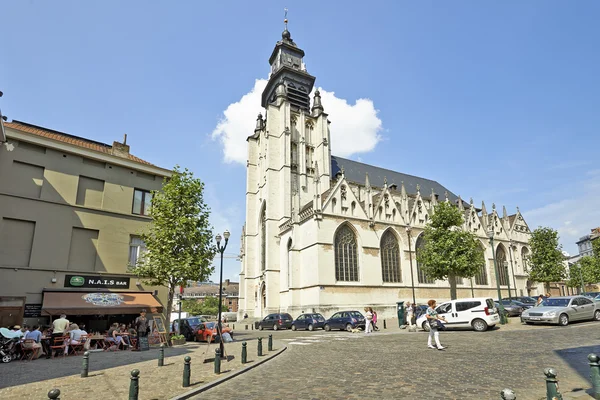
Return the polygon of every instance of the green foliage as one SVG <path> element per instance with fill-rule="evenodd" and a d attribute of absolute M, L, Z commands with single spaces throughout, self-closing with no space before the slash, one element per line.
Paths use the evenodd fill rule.
<path fill-rule="evenodd" d="M 170 179 L 165 179 L 161 191 L 154 191 L 151 210 L 153 221 L 148 230 L 140 235 L 146 246 L 147 251 L 132 271 L 148 284 L 167 287 L 169 292 L 166 314 L 167 326 L 169 326 L 175 287 L 185 285 L 187 281 L 204 281 L 212 272 L 211 262 L 217 250 L 212 243 L 213 237 L 209 219 L 210 211 L 203 198 L 204 184 L 187 169 L 182 171 L 176 166 Z"/>
<path fill-rule="evenodd" d="M 562 247 L 559 243 L 558 231 L 548 227 L 539 227 L 532 232 L 529 242 L 531 249 L 531 253 L 527 258 L 527 263 L 529 279 L 535 282 L 542 282 L 546 284 L 547 291 L 550 283 L 563 280 L 566 276 L 566 268 L 564 262 L 565 257 L 562 253 Z"/>
<path fill-rule="evenodd" d="M 485 265 L 484 253 L 475 235 L 462 229 L 463 217 L 460 210 L 448 203 L 443 202 L 438 204 L 432 217 L 424 232 L 424 247 L 417 253 L 417 258 L 427 276 L 434 279 L 448 279 L 450 284 L 451 298 L 456 299 L 456 278 L 461 277 L 471 278 L 477 274 L 481 265 Z"/>
<path fill-rule="evenodd" d="M 174 340 L 184 340 L 185 338 L 185 336 L 183 335 L 175 335 L 171 336 L 171 339 Z"/>
<path fill-rule="evenodd" d="M 218 306 L 219 302 L 218 297 L 212 296 L 207 296 L 201 301 L 194 299 L 187 299 L 182 302 L 182 311 L 187 311 L 191 315 L 218 315 Z M 224 305 L 221 305 L 221 312 L 227 312 L 228 308 Z"/>
<path fill-rule="evenodd" d="M 600 282 L 600 258 L 596 258 L 595 256 L 584 256 L 576 263 L 570 266 L 569 271 L 569 279 L 566 284 L 571 287 L 581 287 L 590 284 L 595 284 Z"/>

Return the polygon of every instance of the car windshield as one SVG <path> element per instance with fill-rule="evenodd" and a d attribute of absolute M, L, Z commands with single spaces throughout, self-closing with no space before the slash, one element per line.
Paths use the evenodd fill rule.
<path fill-rule="evenodd" d="M 205 327 L 208 329 L 213 329 L 216 323 L 214 322 L 207 322 L 209 323 L 205 323 Z"/>
<path fill-rule="evenodd" d="M 188 318 L 187 320 L 190 326 L 193 328 L 197 327 L 201 322 L 199 318 Z"/>
<path fill-rule="evenodd" d="M 541 304 L 541 306 L 552 307 L 567 307 L 569 303 L 570 299 L 566 298 L 546 298 Z"/>
<path fill-rule="evenodd" d="M 350 314 L 352 317 L 359 318 L 363 318 L 362 314 L 356 311 L 355 312 L 351 312 Z"/>

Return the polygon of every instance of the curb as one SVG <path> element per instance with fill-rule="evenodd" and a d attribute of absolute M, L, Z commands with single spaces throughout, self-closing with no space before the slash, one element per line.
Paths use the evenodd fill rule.
<path fill-rule="evenodd" d="M 229 380 L 250 370 L 263 364 L 277 356 L 286 350 L 288 346 L 284 346 L 278 350 L 267 358 L 264 358 L 246 367 L 217 379 L 204 385 L 182 394 L 172 398 L 169 400 L 182 400 L 191 398 L 191 397 L 201 393 Z"/>

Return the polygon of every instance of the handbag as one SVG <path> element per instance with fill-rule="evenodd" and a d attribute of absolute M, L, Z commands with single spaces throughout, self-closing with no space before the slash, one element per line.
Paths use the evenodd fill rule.
<path fill-rule="evenodd" d="M 446 327 L 444 323 L 437 319 L 431 319 L 429 320 L 430 328 L 439 330 L 441 331 L 446 330 Z"/>

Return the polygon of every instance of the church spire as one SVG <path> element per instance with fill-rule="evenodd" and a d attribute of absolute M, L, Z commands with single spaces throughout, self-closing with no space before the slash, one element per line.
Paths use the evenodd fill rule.
<path fill-rule="evenodd" d="M 314 96 L 313 102 L 313 106 L 311 110 L 313 113 L 313 115 L 317 116 L 323 112 L 324 110 L 323 105 L 322 107 L 320 92 L 319 90 L 316 90 Z"/>

